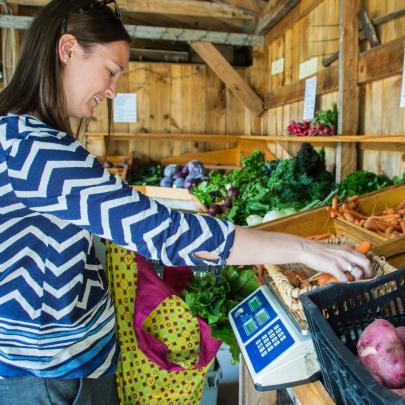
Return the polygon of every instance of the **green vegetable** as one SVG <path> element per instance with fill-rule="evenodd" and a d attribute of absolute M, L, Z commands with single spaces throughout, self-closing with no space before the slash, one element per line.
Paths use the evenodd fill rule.
<path fill-rule="evenodd" d="M 150 162 L 146 163 L 137 161 L 139 162 L 134 162 L 130 170 L 127 175 L 127 182 L 132 185 L 154 185 L 159 186 L 161 180 L 163 176 L 161 165 L 156 162 Z"/>
<path fill-rule="evenodd" d="M 340 198 L 343 199 L 355 195 L 359 195 L 367 193 L 392 185 L 393 183 L 388 177 L 384 176 L 380 176 L 368 171 L 364 170 L 359 170 L 349 175 L 340 183 L 338 191 Z"/>
<path fill-rule="evenodd" d="M 316 116 L 311 122 L 313 124 L 320 124 L 325 126 L 332 127 L 332 126 L 337 127 L 338 115 L 337 104 L 333 102 L 333 106 L 331 110 L 329 109 L 325 110 L 317 111 Z"/>
<path fill-rule="evenodd" d="M 226 343 L 230 348 L 232 356 L 233 362 L 237 363 L 239 359 L 239 348 L 231 326 L 228 319 L 229 311 L 259 287 L 259 283 L 255 276 L 256 272 L 253 268 L 249 267 L 225 266 L 222 270 L 220 275 L 217 279 L 211 272 L 201 276 L 197 273 L 187 287 L 183 292 L 183 298 L 189 307 L 193 315 L 197 315 L 205 319 L 210 326 L 212 335 Z"/>

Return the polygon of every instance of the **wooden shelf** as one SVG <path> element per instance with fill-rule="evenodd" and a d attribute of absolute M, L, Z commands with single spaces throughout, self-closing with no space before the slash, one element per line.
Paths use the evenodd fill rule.
<path fill-rule="evenodd" d="M 405 144 L 405 135 L 344 135 L 322 136 L 306 136 L 308 137 L 265 135 L 261 136 L 255 135 L 250 136 L 246 135 L 205 134 L 193 134 L 183 133 L 179 134 L 173 133 L 115 133 L 111 135 L 111 140 L 130 140 L 134 141 L 147 139 L 152 140 L 194 141 L 201 142 L 239 142 L 239 140 L 273 142 L 298 142 L 321 143 L 350 143 L 354 142 L 363 143 L 384 143 Z M 108 136 L 104 133 L 89 133 L 86 134 L 88 139 L 99 139 Z"/>

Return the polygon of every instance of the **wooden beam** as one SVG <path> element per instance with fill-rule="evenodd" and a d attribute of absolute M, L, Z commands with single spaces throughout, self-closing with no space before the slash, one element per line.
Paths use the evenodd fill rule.
<path fill-rule="evenodd" d="M 261 0 L 213 0 L 213 2 L 221 4 L 226 4 L 234 7 L 235 8 L 242 10 L 254 16 L 258 16 L 261 10 L 264 6 L 266 4 L 268 4 Z"/>
<path fill-rule="evenodd" d="M 338 135 L 357 134 L 358 128 L 359 106 L 358 71 L 359 57 L 359 22 L 357 16 L 360 10 L 361 0 L 340 0 L 340 22 L 339 53 L 340 57 L 338 66 L 339 72 L 338 107 Z M 336 182 L 339 183 L 349 174 L 353 172 L 357 169 L 357 153 L 355 144 L 346 144 L 338 143 L 336 151 Z"/>
<path fill-rule="evenodd" d="M 358 71 L 358 84 L 362 84 L 399 74 L 401 74 L 403 66 L 403 54 L 405 46 L 405 36 L 403 36 L 372 49 L 361 53 L 359 56 Z M 280 88 L 275 91 L 268 93 L 265 97 L 265 108 L 268 109 L 303 100 L 305 92 L 305 78 L 289 85 Z M 334 66 L 320 70 L 317 74 L 317 94 L 320 95 L 329 93 L 338 90 L 338 66 Z"/>
<path fill-rule="evenodd" d="M 280 21 L 298 4 L 299 0 L 270 0 L 268 7 L 265 8 L 260 16 L 259 16 L 255 31 L 256 34 L 263 35 L 267 33 Z"/>
<path fill-rule="evenodd" d="M 186 42 L 196 41 L 207 42 L 237 46 L 246 46 L 255 45 L 260 46 L 264 44 L 264 37 L 255 35 L 234 33 L 197 30 L 148 26 L 134 25 L 124 25 L 131 37 L 138 38 Z M 10 16 L 0 14 L 0 27 L 7 28 L 28 29 L 34 17 L 22 16 Z"/>
<path fill-rule="evenodd" d="M 365 83 L 402 73 L 403 65 L 403 58 L 405 43 L 405 36 L 401 37 L 374 48 L 360 54 L 359 59 L 359 72 L 358 79 L 359 83 Z"/>
<path fill-rule="evenodd" d="M 290 103 L 303 100 L 305 92 L 305 85 L 306 79 L 303 79 L 296 82 L 278 89 L 267 94 L 265 98 L 265 108 L 268 109 L 284 105 Z M 329 68 L 320 70 L 317 74 L 317 96 L 335 91 L 338 89 L 338 68 L 334 66 Z"/>
<path fill-rule="evenodd" d="M 207 64 L 218 76 L 225 84 L 228 88 L 251 112 L 257 116 L 261 115 L 264 110 L 262 99 L 257 95 L 233 68 L 211 43 L 195 42 L 191 44 L 193 48 Z"/>
<path fill-rule="evenodd" d="M 180 0 L 116 0 L 122 11 L 139 13 L 162 14 L 219 18 L 225 18 L 252 19 L 252 15 L 243 10 L 226 5 L 215 4 L 210 1 Z M 9 3 L 32 6 L 44 6 L 50 1 L 46 0 L 13 0 Z"/>
<path fill-rule="evenodd" d="M 300 0 L 297 6 L 293 9 L 274 26 L 266 36 L 265 40 L 266 44 L 270 44 L 275 40 L 279 38 L 289 29 L 294 26 L 297 22 L 306 17 L 309 13 L 323 2 L 323 0 Z"/>

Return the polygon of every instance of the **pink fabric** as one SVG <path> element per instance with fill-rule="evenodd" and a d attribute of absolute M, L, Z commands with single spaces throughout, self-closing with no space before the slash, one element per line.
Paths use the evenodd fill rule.
<path fill-rule="evenodd" d="M 138 342 L 139 347 L 148 358 L 156 363 L 161 368 L 170 371 L 178 371 L 185 370 L 180 365 L 169 362 L 167 358 L 168 348 L 152 336 L 146 333 L 142 328 L 143 323 L 152 311 L 163 301 L 167 298 L 173 295 L 178 295 L 175 290 L 166 284 L 156 275 L 154 271 L 145 259 L 141 255 L 136 254 L 138 274 L 137 289 L 135 303 L 134 328 Z M 197 369 L 205 367 L 214 358 L 220 347 L 222 342 L 211 337 L 209 325 L 202 319 L 198 318 L 200 330 L 200 353 L 199 360 L 195 368 Z"/>

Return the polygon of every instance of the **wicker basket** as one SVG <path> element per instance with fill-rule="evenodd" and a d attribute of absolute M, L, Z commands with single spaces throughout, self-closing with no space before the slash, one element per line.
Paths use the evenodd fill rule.
<path fill-rule="evenodd" d="M 266 266 L 268 272 L 275 284 L 277 291 L 288 308 L 306 325 L 306 320 L 303 307 L 301 303 L 298 299 L 299 295 L 320 287 L 318 286 L 314 286 L 302 289 L 294 286 L 290 283 L 287 277 L 282 272 L 282 270 L 302 270 L 310 277 L 316 273 L 316 271 L 302 264 L 289 264 L 287 265 L 276 265 Z M 397 269 L 386 262 L 384 258 L 378 256 L 371 252 L 367 254 L 373 265 L 372 268 L 373 278 L 377 278 L 397 270 Z M 334 238 L 325 242 L 335 245 L 350 245 L 355 246 L 359 243 L 349 238 Z"/>

